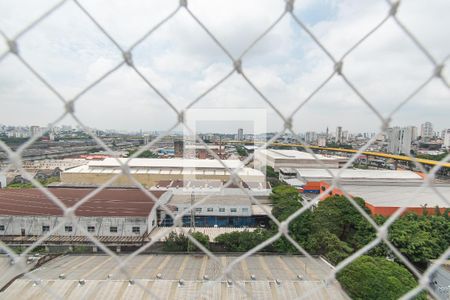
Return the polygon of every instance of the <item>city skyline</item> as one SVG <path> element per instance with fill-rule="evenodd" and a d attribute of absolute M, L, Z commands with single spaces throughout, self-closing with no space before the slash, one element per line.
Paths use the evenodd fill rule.
<path fill-rule="evenodd" d="M 229 127 L 225 130 L 216 131 L 211 129 L 199 129 L 204 127 L 200 126 L 197 131 L 198 134 L 236 134 L 241 127 L 244 135 L 252 134 L 256 135 L 272 133 L 276 133 L 276 131 L 254 132 L 249 124 L 251 122 L 237 122 L 239 125 Z M 329 131 L 328 136 L 335 136 L 334 130 L 341 127 L 341 133 L 352 134 L 362 134 L 367 133 L 372 134 L 376 134 L 376 131 L 366 131 L 362 130 L 358 131 L 351 131 L 347 128 L 341 126 L 337 126 L 334 128 L 328 126 L 324 128 L 317 128 L 314 130 L 307 130 L 305 129 L 295 133 L 300 134 L 304 134 L 309 132 L 313 132 L 317 134 L 326 134 L 328 128 Z M 132 133 L 136 134 L 141 133 L 160 133 L 165 132 L 162 130 L 143 128 L 136 128 L 132 130 L 126 130 L 115 128 L 102 128 L 88 127 L 91 129 L 108 132 L 127 133 Z M 438 136 L 445 130 L 450 129 L 450 123 L 447 127 L 439 128 L 435 127 L 433 122 L 424 121 L 417 125 L 405 124 L 393 124 L 388 128 L 403 127 L 415 127 L 417 131 L 417 136 L 421 136 L 421 125 L 428 123 L 432 123 L 432 133 Z M 38 124 L 20 125 L 4 124 L 0 123 L 0 126 L 22 128 L 30 128 L 36 126 L 43 128 L 47 128 L 46 126 L 36 125 Z M 65 124 L 56 124 L 56 128 L 68 130 L 69 126 L 73 130 L 81 130 L 83 129 L 73 125 Z M 174 134 L 183 134 L 183 130 L 179 130 L 175 129 L 170 132 Z M 207 122 L 208 126 L 216 122 Z M 284 132 L 287 134 L 292 134 L 289 132 Z M 388 134 L 387 130 L 384 134 Z"/>

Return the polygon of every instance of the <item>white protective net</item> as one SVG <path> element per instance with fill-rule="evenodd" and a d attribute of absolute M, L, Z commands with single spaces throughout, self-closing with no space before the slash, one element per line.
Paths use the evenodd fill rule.
<path fill-rule="evenodd" d="M 178 116 L 178 120 L 166 132 L 142 147 L 123 163 L 118 160 L 122 173 L 117 174 L 85 197 L 73 207 L 68 207 L 23 169 L 22 153 L 44 135 L 44 131 L 35 135 L 13 152 L 4 142 L 0 140 L 0 149 L 5 152 L 9 160 L 9 166 L 2 171 L 17 169 L 62 210 L 67 220 L 77 224 L 75 211 L 95 195 L 112 184 L 120 175 L 126 175 L 132 183 L 157 204 L 159 200 L 133 177 L 127 164 L 130 159 L 137 157 L 168 135 L 178 126 L 183 126 L 191 135 L 196 136 L 195 132 L 186 125 L 185 113 L 207 95 L 220 86 L 230 77 L 237 74 L 276 114 L 284 124 L 284 128 L 260 147 L 265 148 L 286 132 L 301 139 L 293 129 L 293 117 L 334 78 L 341 78 L 363 105 L 371 111 L 379 121 L 379 132 L 384 132 L 392 123 L 392 117 L 432 82 L 438 82 L 448 91 L 449 84 L 443 70 L 448 57 L 441 61 L 436 60 L 431 52 L 397 16 L 402 7 L 399 1 L 386 1 L 384 17 L 338 58 L 320 40 L 299 16 L 294 13 L 295 1 L 284 1 L 285 9 L 268 28 L 261 28 L 260 35 L 252 41 L 244 41 L 248 45 L 240 55 L 234 56 L 190 8 L 188 0 L 181 0 L 175 10 L 164 16 L 160 16 L 160 21 L 150 28 L 130 46 L 125 49 L 101 24 L 81 1 L 65 0 L 55 4 L 13 36 L 0 31 L 2 37 L 7 45 L 6 50 L 0 54 L 0 67 L 7 58 L 14 57 L 47 89 L 57 97 L 64 106 L 64 112 L 49 124 L 48 131 L 69 115 L 101 148 L 113 154 L 113 150 L 86 125 L 77 115 L 77 102 L 103 81 L 121 68 L 129 68 Z M 48 81 L 41 72 L 22 56 L 21 40 L 44 21 L 69 3 L 87 17 L 116 48 L 121 55 L 121 59 L 119 63 L 91 82 L 69 99 Z M 191 102 L 183 108 L 176 105 L 160 91 L 157 84 L 151 81 L 133 60 L 134 49 L 182 12 L 186 13 L 199 27 L 221 50 L 224 57 L 228 59 L 230 69 L 225 76 L 204 90 Z M 316 47 L 324 53 L 334 67 L 324 79 L 288 114 L 283 114 L 277 106 L 281 104 L 280 100 L 276 102 L 259 89 L 243 66 L 247 53 L 261 41 L 281 22 L 289 18 L 299 29 L 313 40 Z M 371 101 L 346 74 L 345 67 L 347 58 L 369 38 L 380 30 L 387 22 L 392 22 L 414 45 L 427 60 L 433 70 L 422 83 L 407 92 L 407 96 L 387 115 L 382 114 Z M 335 280 L 335 274 L 377 245 L 384 242 L 400 261 L 418 278 L 419 285 L 402 296 L 408 300 L 424 290 L 437 298 L 435 291 L 429 286 L 429 277 L 450 256 L 450 248 L 431 264 L 425 272 L 420 272 L 388 239 L 387 230 L 400 216 L 406 208 L 399 209 L 380 227 L 344 190 L 345 196 L 373 227 L 378 233 L 376 238 L 341 262 L 327 276 L 326 285 Z M 314 264 L 314 260 L 289 234 L 288 229 L 289 223 L 321 200 L 319 195 L 281 223 L 267 211 L 271 219 L 279 228 L 278 233 L 223 267 L 217 281 L 234 280 L 230 277 L 234 267 L 283 236 L 287 238 L 292 244 Z M 173 228 L 168 227 L 163 230 L 149 242 L 131 254 L 123 256 L 112 251 L 83 227 L 78 227 L 77 231 L 86 237 L 115 261 L 119 271 L 132 279 L 127 266 L 135 257 L 146 250 Z M 63 221 L 39 238 L 19 256 L 5 244 L 0 242 L 0 247 L 14 259 L 16 267 L 26 271 L 25 257 L 61 228 Z M 414 163 L 426 175 L 421 188 L 428 189 L 445 202 L 449 203 L 448 199 L 433 187 L 433 178 L 443 164 L 450 160 L 450 156 L 446 157 L 429 171 L 411 156 Z M 213 157 L 221 163 L 232 175 L 223 188 L 239 182 L 238 169 L 230 170 L 207 144 L 197 136 L 197 142 L 202 144 Z M 162 209 L 176 221 L 206 201 L 211 196 L 207 196 L 182 213 L 174 215 L 172 211 L 163 205 L 156 205 L 154 209 Z M 186 228 L 180 227 L 192 242 L 212 260 L 221 266 L 223 261 L 192 237 Z M 351 166 L 363 151 L 367 150 L 376 138 L 376 134 L 350 158 L 340 172 Z M 138 279 L 131 283 L 140 287 L 150 296 L 158 299 L 158 290 L 150 289 Z M 45 286 L 45 292 L 56 298 L 65 298 L 50 286 Z M 328 189 L 324 193 L 340 187 L 339 172 Z M 300 298 L 311 298 L 319 287 L 313 287 Z M 251 199 L 252 203 L 259 204 L 258 200 L 245 189 L 241 187 L 242 191 Z M 252 153 L 241 163 L 241 168 L 253 159 Z M 250 297 L 249 291 L 237 283 L 235 285 Z M 31 273 L 26 273 L 33 280 L 40 280 Z M 315 157 L 313 150 L 304 148 Z"/>

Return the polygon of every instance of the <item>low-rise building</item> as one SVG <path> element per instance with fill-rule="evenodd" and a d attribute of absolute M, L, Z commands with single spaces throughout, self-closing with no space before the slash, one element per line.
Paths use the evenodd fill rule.
<path fill-rule="evenodd" d="M 422 175 L 415 172 L 402 170 L 378 170 L 344 169 L 297 169 L 297 179 L 300 184 L 303 183 L 303 186 L 298 187 L 293 179 L 284 179 L 288 184 L 292 181 L 292 185 L 305 195 L 306 198 L 311 198 L 311 193 L 315 197 L 317 194 L 323 200 L 330 196 L 339 195 L 348 195 L 354 197 L 360 197 L 365 200 L 366 205 L 374 215 L 390 216 L 400 208 L 405 208 L 405 212 L 412 212 L 420 215 L 425 212 L 429 214 L 435 214 L 438 206 L 440 214 L 445 213 L 450 207 L 450 205 L 431 189 L 421 187 L 424 179 Z M 439 184 L 435 183 L 435 187 L 441 195 L 445 196 L 450 195 L 450 185 L 446 184 Z M 330 187 L 338 176 L 339 186 Z"/>
<path fill-rule="evenodd" d="M 157 159 L 135 158 L 128 162 L 130 173 L 134 178 L 142 184 L 150 187 L 156 185 L 159 181 L 166 180 L 216 180 L 229 181 L 231 173 L 227 169 L 233 171 L 241 167 L 242 162 L 238 160 L 223 160 L 222 163 L 216 160 L 202 159 L 184 159 L 180 158 L 168 159 Z M 104 183 L 123 171 L 117 159 L 112 158 L 108 158 L 102 161 L 93 161 L 85 165 L 77 167 L 67 170 L 61 174 L 61 181 L 66 184 L 80 184 L 99 185 Z M 242 182 L 265 182 L 265 176 L 261 171 L 246 167 L 243 167 L 236 172 Z M 134 186 L 134 183 L 130 181 L 128 176 L 122 174 L 110 185 L 123 186 L 130 185 Z M 126 163 L 126 159 L 119 159 L 122 163 Z"/>
<path fill-rule="evenodd" d="M 330 183 L 339 175 L 339 181 L 342 185 L 348 183 L 354 185 L 358 184 L 365 185 L 375 184 L 392 185 L 400 184 L 405 185 L 405 184 L 420 185 L 423 181 L 423 177 L 419 174 L 415 172 L 406 170 L 382 170 L 360 169 L 312 169 L 302 168 L 296 170 L 298 179 L 305 182 L 317 182 L 324 181 Z"/>
<path fill-rule="evenodd" d="M 336 169 L 344 165 L 349 158 L 333 156 L 327 156 L 319 154 L 315 154 L 315 158 L 312 154 L 295 150 L 262 149 L 255 151 L 254 166 L 259 169 L 265 166 L 271 166 L 275 171 L 279 171 L 280 168 L 332 168 Z"/>
<path fill-rule="evenodd" d="M 33 241 L 38 237 L 51 232 L 52 241 L 56 243 L 71 242 L 64 237 L 76 238 L 81 237 L 85 238 L 86 232 L 98 237 L 103 237 L 105 242 L 111 241 L 120 242 L 121 240 L 130 241 L 129 237 L 134 238 L 135 243 L 139 241 L 157 225 L 157 215 L 153 199 L 149 198 L 144 192 L 138 189 L 112 189 L 108 188 L 97 193 L 83 203 L 75 212 L 76 216 L 74 220 L 65 219 L 63 210 L 38 189 L 5 189 L 0 191 L 0 239 L 9 243 L 25 243 Z M 71 207 L 83 200 L 94 189 L 66 188 L 50 188 L 49 191 L 67 207 Z M 153 195 L 157 198 L 163 193 L 154 190 Z"/>
<path fill-rule="evenodd" d="M 373 215 L 391 216 L 397 209 L 405 207 L 405 212 L 412 212 L 421 215 L 425 212 L 430 215 L 435 214 L 438 206 L 440 214 L 444 214 L 450 207 L 449 203 L 443 199 L 431 189 L 418 186 L 410 186 L 394 185 L 390 186 L 382 185 L 347 185 L 342 185 L 342 190 L 344 190 L 350 195 L 356 197 L 360 197 L 365 200 L 366 205 L 371 211 Z M 450 195 L 450 186 L 436 186 L 435 189 L 442 195 Z"/>
<path fill-rule="evenodd" d="M 170 190 L 161 196 L 159 201 L 170 207 L 175 215 L 183 213 L 182 222 L 183 226 L 218 227 L 252 227 L 268 224 L 268 216 L 267 212 L 271 212 L 271 206 L 268 205 L 268 196 L 264 199 L 254 199 L 259 202 L 253 203 L 251 198 L 239 189 L 225 189 L 218 193 L 210 191 L 202 191 L 194 190 L 190 191 L 182 190 Z M 169 226 L 173 225 L 173 219 L 162 211 L 161 216 L 163 226 Z M 194 209 L 189 209 L 194 206 L 195 205 Z"/>

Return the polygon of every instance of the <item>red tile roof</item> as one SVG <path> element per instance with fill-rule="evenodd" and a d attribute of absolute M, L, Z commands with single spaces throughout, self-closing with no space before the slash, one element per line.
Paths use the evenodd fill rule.
<path fill-rule="evenodd" d="M 78 208 L 75 213 L 78 216 L 148 216 L 155 202 L 139 189 L 121 189 L 109 188 L 101 191 Z M 26 215 L 59 216 L 63 215 L 63 211 L 57 206 L 44 194 L 38 189 L 0 189 L 0 215 Z M 88 188 L 49 188 L 48 190 L 60 200 L 68 207 L 73 206 L 87 195 L 95 189 Z M 151 192 L 157 199 L 165 192 L 163 191 L 153 191 Z"/>

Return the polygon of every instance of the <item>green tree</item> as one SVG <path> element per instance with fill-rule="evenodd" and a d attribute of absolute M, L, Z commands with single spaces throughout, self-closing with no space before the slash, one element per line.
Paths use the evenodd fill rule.
<path fill-rule="evenodd" d="M 277 220 L 283 221 L 302 207 L 301 201 L 302 199 L 298 191 L 293 187 L 285 185 L 274 187 L 270 196 L 273 203 L 272 213 Z M 311 232 L 312 213 L 309 209 L 303 212 L 289 223 L 289 235 L 304 248 Z M 276 250 L 282 252 L 297 252 L 297 249 L 284 237 L 282 237 L 273 244 Z M 274 233 L 279 230 L 276 225 L 272 224 L 272 229 Z"/>
<path fill-rule="evenodd" d="M 322 230 L 312 235 L 311 235 L 308 241 L 307 249 L 315 254 L 324 255 L 333 265 L 338 263 L 347 257 L 353 252 L 353 248 L 346 243 L 340 240 L 335 234 L 331 233 L 327 230 Z"/>
<path fill-rule="evenodd" d="M 195 251 L 199 248 L 183 233 L 176 234 L 176 232 L 172 232 L 164 239 L 163 250 L 168 251 L 182 252 L 189 251 Z M 207 248 L 209 248 L 209 236 L 206 235 L 200 232 L 190 232 L 191 236 L 201 243 L 201 244 Z"/>
<path fill-rule="evenodd" d="M 406 268 L 399 264 L 380 257 L 361 256 L 337 274 L 336 278 L 339 281 L 343 288 L 352 299 L 359 299 L 363 300 L 374 299 L 397 299 L 404 294 L 415 287 L 417 283 L 412 274 Z M 426 295 L 422 293 L 416 299 L 426 299 Z"/>
<path fill-rule="evenodd" d="M 395 247 L 413 263 L 420 267 L 426 267 L 428 260 L 437 258 L 441 254 L 450 246 L 450 224 L 449 220 L 442 216 L 421 216 L 411 213 L 400 218 L 390 227 L 389 234 L 389 239 Z"/>
<path fill-rule="evenodd" d="M 168 251 L 172 251 L 179 252 L 186 251 L 188 244 L 188 239 L 183 233 L 177 234 L 176 232 L 172 232 L 164 239 L 163 250 Z"/>
<path fill-rule="evenodd" d="M 250 250 L 266 240 L 270 237 L 270 233 L 266 230 L 262 229 L 257 229 L 251 232 L 247 230 L 241 231 L 240 232 L 236 231 L 228 233 L 221 234 L 215 238 L 215 242 L 223 246 L 226 251 L 235 252 L 244 252 Z"/>
<path fill-rule="evenodd" d="M 273 204 L 272 215 L 280 221 L 286 220 L 289 216 L 302 207 L 301 202 L 300 203 L 301 198 L 298 191 L 294 187 L 286 185 L 281 185 L 273 188 L 270 198 Z"/>
<path fill-rule="evenodd" d="M 266 166 L 266 176 L 268 177 L 275 178 L 279 178 L 279 173 L 274 171 L 273 167 L 269 166 Z"/>
<path fill-rule="evenodd" d="M 280 185 L 285 185 L 279 179 L 279 173 L 274 171 L 273 167 L 267 166 L 265 168 L 265 172 L 267 179 L 270 183 L 272 187 L 276 187 Z M 263 169 L 264 171 L 264 168 Z"/>
<path fill-rule="evenodd" d="M 191 236 L 206 248 L 208 249 L 209 247 L 209 236 L 200 232 L 191 232 Z M 187 251 L 195 251 L 200 249 L 190 240 L 188 240 L 187 249 Z"/>
<path fill-rule="evenodd" d="M 375 236 L 375 231 L 368 221 L 350 202 L 346 197 L 336 195 L 319 202 L 318 208 L 314 210 L 313 223 L 313 230 L 315 231 L 326 230 L 335 235 L 342 241 L 346 242 L 350 246 L 355 249 L 357 249 L 363 246 L 372 240 Z M 370 210 L 366 207 L 363 199 L 356 197 L 353 200 L 370 216 Z"/>
<path fill-rule="evenodd" d="M 236 149 L 237 153 L 241 156 L 247 156 L 248 154 L 247 150 L 242 146 L 238 145 L 237 144 Z"/>

